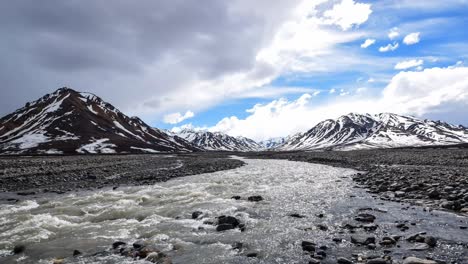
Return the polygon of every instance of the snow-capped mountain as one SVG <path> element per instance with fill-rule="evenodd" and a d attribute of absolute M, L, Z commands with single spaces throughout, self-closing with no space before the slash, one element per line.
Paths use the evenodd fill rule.
<path fill-rule="evenodd" d="M 289 138 L 285 137 L 275 137 L 277 138 L 272 138 L 265 140 L 259 142 L 259 143 L 265 150 L 272 149 L 273 149 L 284 144 L 287 140 Z"/>
<path fill-rule="evenodd" d="M 30 103 L 10 114 L 0 119 L 0 154 L 65 154 L 88 153 L 143 153 L 188 151 L 201 150 L 178 136 L 172 136 L 158 129 L 152 128 L 136 117 L 128 117 L 113 106 L 93 94 L 77 92 L 69 88 L 61 88 L 51 94 L 46 95 L 36 101 Z"/>
<path fill-rule="evenodd" d="M 183 129 L 185 130 L 180 131 L 177 135 L 183 138 L 201 148 L 205 150 L 228 151 L 257 151 L 262 149 L 262 146 L 253 140 L 243 137 L 233 137 L 223 133 L 219 132 L 200 131 L 196 131 L 188 129 Z"/>
<path fill-rule="evenodd" d="M 468 142 L 468 129 L 462 126 L 456 126 L 438 121 L 422 120 L 412 117 L 386 113 L 379 114 L 374 116 L 357 114 L 352 113 L 347 115 L 342 116 L 335 120 L 324 120 L 308 131 L 292 137 L 282 145 L 276 148 L 276 150 L 302 150 L 325 149 L 345 150 L 379 148 L 405 147 L 412 146 L 443 145 L 463 143 Z"/>

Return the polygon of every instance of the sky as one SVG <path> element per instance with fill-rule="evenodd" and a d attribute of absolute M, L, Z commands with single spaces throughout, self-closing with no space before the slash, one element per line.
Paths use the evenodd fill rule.
<path fill-rule="evenodd" d="M 425 1 L 403 0 L 357 1 L 351 0 L 275 0 L 240 0 L 224 1 L 164 0 L 158 1 L 50 0 L 46 1 L 22 0 L 18 1 L 3 1 L 0 5 L 0 90 L 0 115 L 5 115 L 33 100 L 64 86 L 77 90 L 94 93 L 129 115 L 138 116 L 152 126 L 177 131 L 186 128 L 219 131 L 235 136 L 243 136 L 258 140 L 286 136 L 309 129 L 319 122 L 352 112 L 373 114 L 389 112 L 468 125 L 468 32 L 468 0 Z"/>

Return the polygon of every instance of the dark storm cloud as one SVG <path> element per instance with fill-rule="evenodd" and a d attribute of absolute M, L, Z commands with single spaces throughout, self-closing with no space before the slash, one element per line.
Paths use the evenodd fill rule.
<path fill-rule="evenodd" d="M 232 8 L 233 1 L 221 1 L 215 0 L 193 1 L 170 0 L 164 1 L 136 1 L 70 0 L 20 1 L 4 1 L 0 6 L 0 32 L 2 39 L 0 46 L 0 78 L 2 96 L 0 110 L 1 116 L 22 105 L 25 101 L 34 99 L 49 91 L 64 85 L 97 93 L 121 106 L 129 106 L 153 93 L 162 94 L 169 89 L 174 89 L 195 75 L 199 78 L 215 78 L 224 74 L 249 69 L 253 65 L 256 52 L 273 26 L 261 12 L 251 12 L 246 8 L 239 12 L 243 7 L 242 1 Z M 266 0 L 264 5 L 280 19 L 283 6 L 273 9 Z M 147 71 L 151 66 L 160 70 L 155 72 Z M 250 4 L 251 9 L 256 10 L 256 4 Z"/>

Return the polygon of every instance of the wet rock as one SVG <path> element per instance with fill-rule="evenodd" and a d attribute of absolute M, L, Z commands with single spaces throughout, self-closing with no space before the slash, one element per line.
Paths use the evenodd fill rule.
<path fill-rule="evenodd" d="M 386 260 L 387 259 L 380 258 L 376 258 L 368 260 L 367 260 L 366 264 L 389 264 L 392 263 Z"/>
<path fill-rule="evenodd" d="M 82 254 L 82 252 L 78 250 L 74 250 L 73 252 L 73 256 L 77 256 Z"/>
<path fill-rule="evenodd" d="M 120 248 L 118 247 L 122 247 L 126 245 L 126 243 L 121 241 L 116 241 L 118 242 L 114 242 L 112 245 L 112 248 L 115 249 Z"/>
<path fill-rule="evenodd" d="M 138 252 L 136 252 L 136 256 L 143 259 L 150 255 L 152 253 L 160 253 L 160 251 L 154 247 L 150 246 L 145 246 L 139 249 L 138 248 Z"/>
<path fill-rule="evenodd" d="M 249 196 L 248 199 L 248 201 L 254 202 L 258 202 L 263 200 L 263 197 L 261 196 Z"/>
<path fill-rule="evenodd" d="M 296 218 L 303 218 L 306 216 L 302 215 L 301 215 L 297 213 L 293 213 L 288 215 L 291 217 Z"/>
<path fill-rule="evenodd" d="M 327 256 L 326 252 L 322 250 L 318 251 L 314 254 L 317 256 L 321 256 L 322 258 L 326 258 Z"/>
<path fill-rule="evenodd" d="M 236 227 L 231 224 L 220 224 L 216 227 L 216 231 L 220 232 L 223 231 L 234 229 L 236 229 L 234 228 Z"/>
<path fill-rule="evenodd" d="M 425 232 L 419 232 L 421 233 L 416 233 L 408 236 L 406 239 L 407 241 L 414 242 L 424 242 L 424 238 L 425 239 L 423 235 L 425 235 Z"/>
<path fill-rule="evenodd" d="M 23 191 L 21 192 L 17 192 L 17 195 L 23 196 L 34 195 L 37 193 L 33 191 Z"/>
<path fill-rule="evenodd" d="M 427 245 L 431 247 L 435 247 L 437 244 L 437 239 L 435 237 L 431 236 L 426 236 L 424 240 L 424 241 Z"/>
<path fill-rule="evenodd" d="M 237 242 L 233 244 L 232 247 L 234 250 L 241 250 L 243 247 L 243 243 L 239 242 Z"/>
<path fill-rule="evenodd" d="M 145 246 L 145 242 L 143 241 L 137 241 L 132 244 L 133 248 L 138 250 L 139 249 L 144 247 Z"/>
<path fill-rule="evenodd" d="M 218 223 L 219 225 L 224 224 L 229 224 L 235 227 L 238 227 L 240 223 L 240 221 L 236 218 L 232 216 L 222 216 L 218 217 Z"/>
<path fill-rule="evenodd" d="M 390 237 L 383 237 L 381 242 L 379 243 L 382 245 L 387 246 L 391 246 L 396 244 L 396 240 L 394 238 Z"/>
<path fill-rule="evenodd" d="M 432 260 L 422 259 L 414 257 L 408 257 L 404 259 L 403 264 L 437 264 L 437 262 Z"/>
<path fill-rule="evenodd" d="M 376 245 L 372 243 L 370 244 L 368 244 L 367 247 L 368 249 L 372 250 L 376 249 Z"/>
<path fill-rule="evenodd" d="M 378 225 L 372 224 L 366 224 L 361 227 L 366 231 L 370 232 L 375 231 L 378 227 Z"/>
<path fill-rule="evenodd" d="M 198 219 L 202 214 L 203 216 L 203 212 L 199 211 L 196 211 L 192 213 L 192 219 Z"/>
<path fill-rule="evenodd" d="M 320 224 L 318 225 L 317 226 L 317 227 L 319 230 L 326 231 L 328 230 L 328 227 L 326 225 Z"/>
<path fill-rule="evenodd" d="M 252 253 L 247 253 L 246 256 L 250 258 L 257 258 L 258 257 L 258 253 L 254 252 L 250 252 Z"/>
<path fill-rule="evenodd" d="M 235 195 L 237 196 L 232 196 L 231 199 L 238 200 L 242 199 L 241 198 L 241 196 Z"/>
<path fill-rule="evenodd" d="M 13 254 L 19 254 L 24 252 L 26 248 L 24 245 L 15 245 L 13 249 Z"/>
<path fill-rule="evenodd" d="M 351 236 L 351 243 L 361 245 L 375 244 L 375 237 L 371 236 L 367 237 L 359 236 Z"/>
<path fill-rule="evenodd" d="M 303 251 L 310 252 L 308 253 L 312 252 L 316 252 L 315 251 L 316 244 L 312 242 L 308 241 L 302 241 L 301 246 Z"/>
<path fill-rule="evenodd" d="M 402 223 L 400 223 L 395 226 L 402 231 L 405 231 L 409 229 L 409 228 L 406 224 Z"/>
<path fill-rule="evenodd" d="M 161 252 L 153 252 L 149 254 L 148 255 L 145 259 L 145 260 L 153 263 L 162 264 L 172 264 L 172 261 L 170 257 L 165 254 Z"/>
<path fill-rule="evenodd" d="M 374 220 L 377 218 L 375 216 L 367 213 L 360 213 L 362 214 L 358 214 L 355 218 L 356 221 L 362 222 L 366 222 L 370 223 L 375 221 Z"/>
<path fill-rule="evenodd" d="M 334 241 L 336 243 L 340 243 L 344 240 L 341 238 L 333 238 L 332 241 Z"/>
<path fill-rule="evenodd" d="M 339 257 L 337 260 L 337 263 L 340 264 L 353 264 L 354 262 L 350 260 L 343 257 Z"/>
<path fill-rule="evenodd" d="M 309 264 L 319 264 L 322 262 L 320 260 L 313 258 L 312 257 L 309 261 Z"/>
<path fill-rule="evenodd" d="M 318 214 L 317 215 L 318 218 L 323 218 L 324 216 L 324 214 L 322 213 Z"/>
<path fill-rule="evenodd" d="M 416 245 L 409 249 L 409 250 L 414 251 L 424 251 L 429 249 L 430 248 L 428 244 L 424 243 L 417 243 Z"/>

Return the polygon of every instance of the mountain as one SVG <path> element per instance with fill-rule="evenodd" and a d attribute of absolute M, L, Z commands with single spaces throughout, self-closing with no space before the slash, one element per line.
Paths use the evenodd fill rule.
<path fill-rule="evenodd" d="M 110 104 L 105 102 L 94 94 L 78 92 L 69 88 L 61 88 L 51 94 L 46 95 L 36 101 L 28 103 L 23 107 L 0 119 L 0 154 L 61 154 L 94 153 L 130 153 L 183 152 L 201 150 L 180 137 L 169 135 L 161 130 L 152 128 L 136 117 L 128 117 Z"/>
<path fill-rule="evenodd" d="M 257 151 L 262 149 L 262 146 L 256 142 L 250 139 L 243 137 L 233 137 L 223 133 L 219 132 L 197 131 L 192 130 L 188 129 L 185 129 L 180 132 L 177 135 L 183 138 L 201 148 L 205 150 L 226 151 Z"/>
<path fill-rule="evenodd" d="M 282 145 L 276 148 L 276 150 L 304 150 L 323 149 L 346 150 L 380 148 L 438 145 L 444 145 L 464 143 L 468 143 L 468 129 L 462 126 L 455 126 L 440 121 L 422 120 L 412 117 L 399 115 L 388 113 L 384 113 L 373 116 L 366 114 L 365 115 L 350 113 L 352 114 L 344 115 L 335 120 L 330 119 L 321 122 L 307 132 L 301 133 L 289 139 Z"/>
<path fill-rule="evenodd" d="M 276 148 L 276 147 L 280 146 L 286 142 L 288 138 L 286 137 L 275 137 L 277 138 L 272 138 L 265 140 L 259 142 L 259 143 L 265 150 L 272 149 Z"/>

